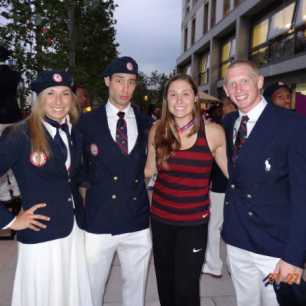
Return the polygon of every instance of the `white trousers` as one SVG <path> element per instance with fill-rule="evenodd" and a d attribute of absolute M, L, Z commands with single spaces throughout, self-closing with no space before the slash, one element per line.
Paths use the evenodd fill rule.
<path fill-rule="evenodd" d="M 150 232 L 148 228 L 144 230 L 117 235 L 105 234 L 98 234 L 86 233 L 85 243 L 92 294 L 94 306 L 102 306 L 105 288 L 108 277 L 115 252 L 117 252 L 119 258 L 123 283 L 122 294 L 122 306 L 144 306 L 145 292 L 148 268 L 152 245 Z"/>
<path fill-rule="evenodd" d="M 232 246 L 227 244 L 227 255 L 231 271 L 231 275 L 237 299 L 237 306 L 275 306 L 279 305 L 272 285 L 264 286 L 263 280 L 267 275 L 273 271 L 277 263 L 281 259 L 273 257 L 258 254 Z"/>
<path fill-rule="evenodd" d="M 223 215 L 224 201 L 225 193 L 218 193 L 210 191 L 210 217 L 208 227 L 208 237 L 206 253 L 205 262 L 201 271 L 205 273 L 210 273 L 216 275 L 222 275 L 222 268 L 223 264 L 222 260 L 220 256 L 221 228 L 223 223 Z"/>

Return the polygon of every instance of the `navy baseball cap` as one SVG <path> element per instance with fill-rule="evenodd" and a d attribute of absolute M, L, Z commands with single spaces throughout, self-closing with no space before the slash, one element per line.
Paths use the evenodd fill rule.
<path fill-rule="evenodd" d="M 31 89 L 37 93 L 38 94 L 44 90 L 44 89 L 55 86 L 66 86 L 70 88 L 72 88 L 73 84 L 72 78 L 70 73 L 68 72 L 57 70 L 50 70 L 46 71 L 43 71 L 39 73 L 37 79 L 32 82 L 31 85 Z"/>
<path fill-rule="evenodd" d="M 107 66 L 102 73 L 103 77 L 110 77 L 114 74 L 117 73 L 121 73 L 134 74 L 138 77 L 138 64 L 133 58 L 126 56 L 123 57 L 115 58 L 111 63 L 107 65 Z"/>
<path fill-rule="evenodd" d="M 270 101 L 272 98 L 272 94 L 273 96 L 274 92 L 281 88 L 286 88 L 291 94 L 292 90 L 286 83 L 279 81 L 278 82 L 268 85 L 265 89 L 263 93 L 264 98 L 268 101 Z"/>
<path fill-rule="evenodd" d="M 4 60 L 8 59 L 8 58 L 11 54 L 12 52 L 3 46 L 0 46 L 0 60 L 4 61 Z"/>

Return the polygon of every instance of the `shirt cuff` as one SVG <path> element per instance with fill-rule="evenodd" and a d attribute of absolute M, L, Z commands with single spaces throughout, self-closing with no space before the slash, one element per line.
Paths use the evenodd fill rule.
<path fill-rule="evenodd" d="M 15 221 L 16 220 L 16 216 L 12 221 L 2 228 L 2 230 L 8 229 Z"/>

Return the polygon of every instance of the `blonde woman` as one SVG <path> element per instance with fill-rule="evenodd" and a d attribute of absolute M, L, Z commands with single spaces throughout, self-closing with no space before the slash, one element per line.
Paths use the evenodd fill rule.
<path fill-rule="evenodd" d="M 78 172 L 81 154 L 81 144 L 79 135 L 75 132 L 73 126 L 78 118 L 74 95 L 71 90 L 71 77 L 67 72 L 53 71 L 43 71 L 32 84 L 32 88 L 38 95 L 30 117 L 24 122 L 17 126 L 6 136 L 0 141 L 0 176 L 11 167 L 15 175 L 22 195 L 22 212 L 14 218 L 4 207 L 0 207 L 0 227 L 13 229 L 17 232 L 18 248 L 18 256 L 12 301 L 12 306 L 92 306 L 84 252 L 82 225 L 82 212 L 75 178 Z"/>

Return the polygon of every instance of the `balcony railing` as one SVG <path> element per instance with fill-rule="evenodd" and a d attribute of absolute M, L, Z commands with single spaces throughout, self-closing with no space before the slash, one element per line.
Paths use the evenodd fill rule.
<path fill-rule="evenodd" d="M 298 54 L 302 53 L 306 53 L 306 26 L 302 27 L 304 28 L 297 29 L 280 36 L 272 40 L 258 46 L 250 50 L 249 57 L 257 66 L 261 67 L 279 62 L 293 57 Z"/>

